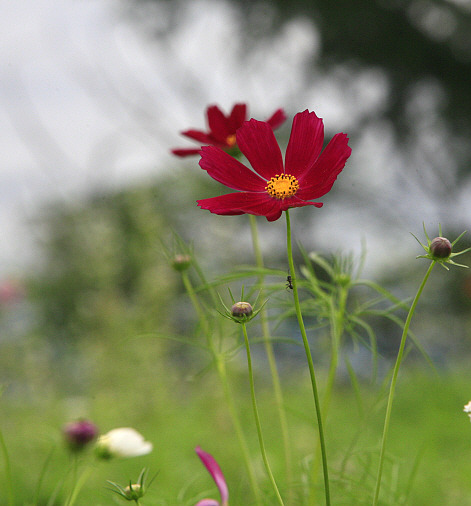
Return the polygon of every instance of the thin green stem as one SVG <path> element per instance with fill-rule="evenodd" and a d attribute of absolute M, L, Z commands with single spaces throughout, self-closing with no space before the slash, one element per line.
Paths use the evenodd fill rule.
<path fill-rule="evenodd" d="M 338 302 L 336 305 L 333 295 L 330 304 L 330 326 L 332 346 L 332 356 L 323 401 L 323 414 L 325 419 L 329 410 L 333 387 L 334 385 L 338 367 L 340 348 L 342 335 L 344 331 L 345 309 L 348 292 L 344 287 L 340 287 L 338 297 Z"/>
<path fill-rule="evenodd" d="M 67 502 L 66 501 L 66 506 L 71 506 L 75 503 L 80 491 L 91 473 L 92 469 L 91 467 L 87 467 L 84 471 L 79 478 L 74 480 L 74 487 L 70 496 Z M 75 468 L 74 473 L 74 477 L 76 476 L 77 464 L 76 458 L 74 464 Z"/>
<path fill-rule="evenodd" d="M 206 315 L 203 310 L 187 273 L 183 270 L 182 278 L 185 288 L 202 325 L 203 331 L 206 336 L 208 347 L 212 353 L 218 375 L 223 388 L 224 394 L 234 428 L 235 429 L 244 460 L 250 484 L 258 505 L 261 501 L 260 494 L 251 460 L 248 446 L 236 409 L 234 399 L 228 378 L 224 359 L 215 349 L 210 330 L 210 326 Z"/>
<path fill-rule="evenodd" d="M 324 422 L 327 419 L 338 367 L 340 353 L 341 339 L 344 331 L 345 311 L 348 290 L 344 287 L 339 287 L 338 300 L 337 302 L 335 294 L 331 294 L 329 301 L 329 321 L 331 340 L 331 359 L 326 383 L 322 401 L 322 411 Z M 317 476 L 320 458 L 320 452 L 316 452 L 316 457 L 313 464 L 313 476 Z"/>
<path fill-rule="evenodd" d="M 6 486 L 6 491 L 8 499 L 8 505 L 13 506 L 15 501 L 14 498 L 13 486 L 12 475 L 10 460 L 8 452 L 3 436 L 2 432 L 0 430 L 0 444 L 4 458 L 5 464 Z"/>
<path fill-rule="evenodd" d="M 51 460 L 54 452 L 54 448 L 52 448 L 44 463 L 40 472 L 34 500 L 34 504 L 39 504 L 39 500 L 42 483 L 44 479 L 46 473 L 47 467 L 48 467 Z"/>
<path fill-rule="evenodd" d="M 209 347 L 214 354 L 214 352 L 209 323 L 208 323 L 206 315 L 199 301 L 192 284 L 186 271 L 182 271 L 182 280 L 188 295 L 197 314 L 200 322 L 203 328 L 203 331 L 206 337 L 208 347 Z"/>
<path fill-rule="evenodd" d="M 394 368 L 390 386 L 389 394 L 384 424 L 378 469 L 375 491 L 373 502 L 373 506 L 378 504 L 385 455 L 385 451 L 391 416 L 393 400 L 399 371 L 403 356 L 407 337 L 411 321 L 420 297 L 427 281 L 436 262 L 437 261 L 432 261 L 421 283 L 409 310 L 404 326 L 401 340 L 396 361 Z"/>
<path fill-rule="evenodd" d="M 242 325 L 243 332 L 246 349 L 249 379 L 252 403 L 253 410 L 256 426 L 262 458 L 270 481 L 273 487 L 277 499 L 280 505 L 284 506 L 284 504 L 275 481 L 273 474 L 270 467 L 266 453 L 257 405 L 255 393 L 254 380 L 252 362 L 250 348 L 246 326 L 243 322 Z"/>
<path fill-rule="evenodd" d="M 323 427 L 320 404 L 313 362 L 302 315 L 296 278 L 296 274 L 292 250 L 291 227 L 290 222 L 289 211 L 285 210 L 287 230 L 287 253 L 289 266 L 293 289 L 295 309 L 302 338 L 309 369 L 310 376 L 313 395 L 317 419 L 320 445 L 322 458 L 326 506 L 330 506 L 330 492 L 327 461 L 327 455 Z"/>
<path fill-rule="evenodd" d="M 291 448 L 287 419 L 284 407 L 284 400 L 275 356 L 272 344 L 267 310 L 264 305 L 260 313 L 260 319 L 264 344 L 272 379 L 276 406 L 280 423 L 285 459 L 285 464 L 286 482 L 290 485 L 292 481 L 291 461 L 292 463 Z M 254 215 L 249 215 L 252 240 L 257 267 L 263 270 L 264 262 L 259 240 L 256 218 Z M 263 300 L 263 292 L 264 276 L 261 274 L 258 281 L 260 289 L 260 299 Z"/>

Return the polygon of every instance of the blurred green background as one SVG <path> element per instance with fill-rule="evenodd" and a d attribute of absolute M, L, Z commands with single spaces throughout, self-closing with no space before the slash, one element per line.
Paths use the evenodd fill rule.
<path fill-rule="evenodd" d="M 93 66 L 74 76 L 115 129 L 102 129 L 81 168 L 92 181 L 75 192 L 74 179 L 60 197 L 52 191 L 25 212 L 28 228 L 18 249 L 28 250 L 28 264 L 3 269 L 0 290 L 0 380 L 2 387 L 0 426 L 11 461 L 17 505 L 33 504 L 44 464 L 48 461 L 37 504 L 48 505 L 53 490 L 67 477 L 68 457 L 62 443 L 61 428 L 66 422 L 82 417 L 92 419 L 103 432 L 118 426 L 135 426 L 156 448 L 149 457 L 99 464 L 84 489 L 77 504 L 98 505 L 119 502 L 106 488 L 107 479 L 125 484 L 145 466 L 158 475 L 144 504 L 193 505 L 204 491 L 217 498 L 215 487 L 192 449 L 198 444 L 217 458 L 228 479 L 233 505 L 250 504 L 239 451 L 210 357 L 198 342 L 188 345 L 183 340 L 201 339 L 197 320 L 179 277 L 167 259 L 176 233 L 191 245 L 210 282 L 240 266 L 254 263 L 247 217 L 219 217 L 197 209 L 194 201 L 223 191 L 198 168 L 197 159 L 172 159 L 169 148 L 191 144 L 177 134 L 188 128 L 204 128 L 205 106 L 217 102 L 227 112 L 235 102 L 247 101 L 252 115 L 261 120 L 283 106 L 290 118 L 277 137 L 286 146 L 292 115 L 309 107 L 324 118 L 327 139 L 340 130 L 348 133 L 353 153 L 321 210 L 299 209 L 292 213 L 296 238 L 308 250 L 329 256 L 344 252 L 360 256 L 363 241 L 367 251 L 365 274 L 401 298 L 412 297 L 426 268 L 426 261 L 414 258 L 423 252 L 409 232 L 422 239 L 422 221 L 432 237 L 438 234 L 438 222 L 451 241 L 470 225 L 471 103 L 471 2 L 460 0 L 326 1 L 120 1 L 110 11 L 111 23 L 137 34 L 146 51 L 138 65 L 131 49 L 116 44 L 115 49 L 123 59 L 134 57 L 129 69 L 136 81 L 124 83 L 105 66 L 99 75 Z M 461 407 L 471 399 L 470 370 L 471 277 L 466 269 L 436 269 L 422 299 L 411 329 L 436 368 L 413 346 L 402 370 L 394 409 L 383 499 L 384 504 L 471 505 L 471 426 Z M 362 400 L 357 401 L 345 367 L 340 370 L 326 429 L 332 469 L 334 504 L 370 504 L 386 397 L 384 385 L 399 343 L 400 329 L 389 321 L 370 316 L 378 341 L 379 377 L 370 381 L 370 350 L 346 342 L 345 354 L 352 362 L 361 386 Z M 301 494 L 313 442 L 309 387 L 300 352 L 285 344 L 276 344 L 296 461 L 295 489 Z M 76 154 L 54 136 L 52 121 L 59 130 L 66 118 L 34 118 L 35 105 L 24 100 L 20 114 L 5 105 L 15 129 L 35 155 L 31 168 L 69 173 L 68 158 Z M 260 409 L 275 475 L 283 475 L 279 429 L 275 419 L 271 385 L 262 347 L 254 343 Z M 266 266 L 286 272 L 284 223 L 258 220 Z M 257 445 L 248 396 L 244 353 L 237 353 L 229 363 L 230 377 L 255 455 Z M 274 276 L 270 302 L 274 319 L 291 301 L 284 275 Z M 139 175 L 120 143 L 133 135 L 155 155 L 139 160 Z M 326 371 L 325 328 L 311 332 L 322 387 Z M 254 278 L 229 283 L 235 294 L 242 283 L 251 288 Z M 5 471 L 0 476 L 0 489 L 5 490 Z M 465 235 L 458 250 L 471 244 Z M 362 296 L 352 293 L 352 308 Z M 119 103 L 119 121 L 112 107 Z M 57 144 L 66 157 L 50 147 Z M 469 254 L 459 259 L 470 265 Z M 65 499 L 59 491 L 56 505 Z"/>

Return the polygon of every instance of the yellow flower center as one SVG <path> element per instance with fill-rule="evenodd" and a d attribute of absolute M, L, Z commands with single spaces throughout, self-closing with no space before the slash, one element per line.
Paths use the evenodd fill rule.
<path fill-rule="evenodd" d="M 299 188 L 299 182 L 294 176 L 286 174 L 281 174 L 273 177 L 269 180 L 267 185 L 265 189 L 270 196 L 283 200 L 283 199 L 294 196 Z"/>
<path fill-rule="evenodd" d="M 234 134 L 232 134 L 228 136 L 227 135 L 226 142 L 229 147 L 233 147 L 236 143 L 236 135 Z"/>

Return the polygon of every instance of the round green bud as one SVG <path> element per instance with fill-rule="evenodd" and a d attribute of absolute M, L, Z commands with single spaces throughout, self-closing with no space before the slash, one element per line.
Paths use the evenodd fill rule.
<path fill-rule="evenodd" d="M 173 259 L 172 263 L 172 267 L 176 270 L 179 271 L 183 271 L 189 268 L 192 260 L 190 255 L 184 254 L 177 254 Z"/>
<path fill-rule="evenodd" d="M 430 247 L 430 251 L 433 256 L 438 259 L 444 259 L 448 258 L 451 254 L 452 250 L 452 246 L 449 240 L 443 237 L 435 237 L 431 242 Z"/>
<path fill-rule="evenodd" d="M 126 499 L 131 500 L 137 500 L 143 497 L 144 493 L 144 491 L 141 485 L 139 484 L 133 484 L 127 486 L 124 491 Z"/>

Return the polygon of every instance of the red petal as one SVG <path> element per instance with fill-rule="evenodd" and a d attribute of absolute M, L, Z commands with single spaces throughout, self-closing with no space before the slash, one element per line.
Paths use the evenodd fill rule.
<path fill-rule="evenodd" d="M 228 119 L 219 108 L 219 107 L 215 105 L 208 107 L 207 112 L 208 125 L 212 136 L 221 143 L 225 143 L 228 135 L 235 132 L 230 132 L 228 126 Z"/>
<path fill-rule="evenodd" d="M 272 222 L 277 220 L 281 217 L 282 211 L 281 209 L 277 209 L 274 213 L 266 215 L 266 217 L 269 222 Z"/>
<path fill-rule="evenodd" d="M 207 144 L 211 145 L 214 144 L 214 140 L 206 133 L 202 131 L 190 129 L 183 132 L 181 132 L 181 134 L 198 142 L 202 144 Z"/>
<path fill-rule="evenodd" d="M 238 145 L 240 150 L 247 158 L 256 172 L 267 179 L 279 174 L 283 173 L 283 164 L 281 152 L 270 124 L 252 119 L 244 124 L 237 132 L 236 136 Z"/>
<path fill-rule="evenodd" d="M 265 192 L 266 181 L 264 180 L 233 157 L 221 149 L 213 146 L 206 146 L 201 148 L 201 159 L 199 163 L 202 169 L 206 170 L 211 177 L 221 183 L 233 189 L 245 191 Z"/>
<path fill-rule="evenodd" d="M 265 121 L 271 125 L 272 129 L 274 129 L 278 128 L 283 123 L 284 123 L 287 118 L 287 117 L 283 109 L 280 108 L 274 112 L 270 118 Z"/>
<path fill-rule="evenodd" d="M 286 172 L 298 178 L 301 184 L 305 172 L 310 169 L 318 157 L 322 148 L 324 136 L 324 131 L 322 119 L 318 118 L 314 112 L 306 111 L 296 114 L 294 118 L 290 137 L 286 153 L 285 164 Z"/>
<path fill-rule="evenodd" d="M 210 474 L 217 486 L 220 494 L 222 503 L 226 505 L 229 497 L 228 489 L 225 478 L 220 467 L 214 457 L 210 454 L 204 451 L 198 446 L 195 450 L 204 465 Z"/>
<path fill-rule="evenodd" d="M 296 196 L 302 199 L 309 200 L 315 199 L 326 194 L 330 190 L 338 175 L 342 170 L 351 153 L 351 149 L 348 145 L 348 136 L 342 132 L 334 136 L 309 172 L 305 174 L 303 187 L 297 192 Z"/>
<path fill-rule="evenodd" d="M 229 133 L 235 134 L 236 130 L 241 127 L 247 116 L 247 108 L 246 104 L 241 103 L 239 104 L 235 104 L 231 112 L 229 117 L 228 126 L 231 132 Z"/>
<path fill-rule="evenodd" d="M 239 192 L 196 201 L 202 209 L 206 209 L 215 214 L 226 215 L 251 214 L 265 216 L 272 216 L 279 211 L 281 213 L 279 201 L 270 197 L 265 193 Z"/>
<path fill-rule="evenodd" d="M 317 202 L 312 202 L 304 200 L 303 200 L 296 195 L 295 197 L 284 199 L 281 206 L 282 210 L 284 211 L 290 208 L 302 207 L 310 205 L 319 208 L 323 206 L 323 203 Z"/>
<path fill-rule="evenodd" d="M 180 157 L 185 157 L 199 154 L 201 149 L 201 148 L 176 148 L 171 150 L 172 154 L 173 154 Z"/>

